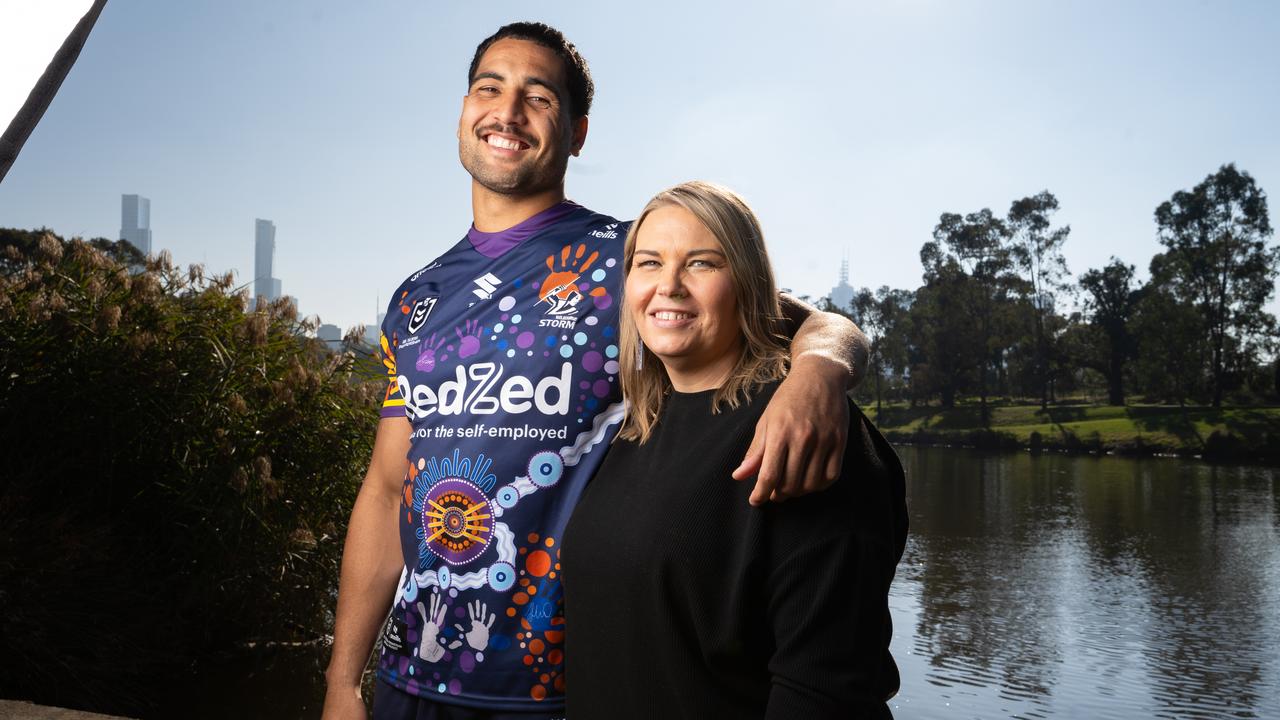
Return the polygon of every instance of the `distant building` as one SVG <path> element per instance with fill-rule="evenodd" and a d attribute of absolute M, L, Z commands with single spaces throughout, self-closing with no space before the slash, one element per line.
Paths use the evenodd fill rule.
<path fill-rule="evenodd" d="M 257 297 L 263 297 L 267 302 L 271 302 L 281 297 L 282 293 L 281 281 L 274 277 L 273 269 L 275 246 L 275 233 L 276 229 L 274 223 L 268 220 L 255 219 L 255 237 L 254 292 L 255 306 Z"/>
<path fill-rule="evenodd" d="M 832 289 L 828 297 L 829 300 L 834 307 L 843 310 L 848 310 L 853 300 L 855 292 L 853 288 L 848 284 L 848 259 L 842 259 L 838 284 Z"/>
<path fill-rule="evenodd" d="M 317 328 L 316 335 L 318 339 L 322 341 L 332 350 L 337 351 L 341 349 L 342 343 L 342 331 L 338 326 L 326 323 L 321 325 Z"/>
<path fill-rule="evenodd" d="M 152 251 L 152 232 L 150 228 L 150 199 L 134 194 L 123 194 L 122 199 L 122 217 L 120 235 L 120 240 L 128 242 L 141 251 L 143 255 L 150 255 Z"/>
<path fill-rule="evenodd" d="M 375 349 L 379 347 L 380 343 L 379 337 L 381 325 L 385 317 L 385 312 L 382 312 L 380 298 L 376 303 L 376 307 L 375 314 L 376 320 L 374 324 L 366 326 L 363 339 L 366 344 Z"/>

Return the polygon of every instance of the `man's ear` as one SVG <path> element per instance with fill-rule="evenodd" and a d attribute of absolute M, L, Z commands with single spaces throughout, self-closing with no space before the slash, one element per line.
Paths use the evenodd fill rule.
<path fill-rule="evenodd" d="M 585 115 L 573 121 L 572 126 L 572 133 L 571 154 L 575 157 L 579 155 L 587 137 L 589 121 Z"/>

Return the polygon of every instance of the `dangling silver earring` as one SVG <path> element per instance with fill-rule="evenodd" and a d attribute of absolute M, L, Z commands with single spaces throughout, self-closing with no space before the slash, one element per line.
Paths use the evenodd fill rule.
<path fill-rule="evenodd" d="M 636 367 L 638 371 L 643 369 L 644 365 L 644 346 L 642 338 L 638 334 L 637 338 L 636 355 Z"/>

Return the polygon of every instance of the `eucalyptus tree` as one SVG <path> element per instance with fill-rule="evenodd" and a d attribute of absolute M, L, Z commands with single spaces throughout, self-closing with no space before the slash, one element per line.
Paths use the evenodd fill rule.
<path fill-rule="evenodd" d="M 874 292 L 865 286 L 856 291 L 849 309 L 850 315 L 868 337 L 870 344 L 869 368 L 873 377 L 877 416 L 882 409 L 883 383 L 889 373 L 902 373 L 907 366 L 908 314 L 913 294 L 909 291 L 882 286 Z"/>
<path fill-rule="evenodd" d="M 1051 192 L 1045 190 L 1037 194 L 1013 201 L 1006 222 L 1011 238 L 1010 252 L 1028 287 L 1031 301 L 1025 305 L 1031 314 L 1032 341 L 1031 345 L 1032 372 L 1040 399 L 1041 409 L 1046 408 L 1051 398 L 1053 321 L 1057 298 L 1066 288 L 1064 280 L 1069 272 L 1061 250 L 1070 232 L 1070 226 L 1051 227 L 1051 216 L 1059 209 L 1059 202 Z"/>
<path fill-rule="evenodd" d="M 1166 283 L 1174 298 L 1197 307 L 1208 343 L 1208 369 L 1213 407 L 1220 407 L 1231 366 L 1242 364 L 1233 354 L 1240 353 L 1248 360 L 1272 343 L 1276 320 L 1262 309 L 1273 294 L 1280 258 L 1280 248 L 1269 243 L 1272 234 L 1265 193 L 1249 174 L 1228 163 L 1189 191 L 1179 191 L 1154 210 L 1159 240 L 1167 249 L 1160 264 L 1163 272 L 1153 276 L 1153 282 Z"/>
<path fill-rule="evenodd" d="M 1136 354 L 1136 339 L 1131 326 L 1141 293 L 1134 283 L 1134 267 L 1112 256 L 1110 263 L 1100 269 L 1090 269 L 1080 277 L 1080 284 L 1085 293 L 1083 302 L 1089 323 L 1097 329 L 1101 347 L 1095 368 L 1106 377 L 1108 385 L 1108 403 L 1112 405 L 1124 405 L 1125 396 L 1123 379 L 1127 364 Z"/>
<path fill-rule="evenodd" d="M 959 327 L 951 330 L 969 336 L 968 344 L 976 350 L 977 360 L 975 369 L 983 424 L 987 424 L 990 371 L 999 367 L 1008 344 L 1008 320 L 1001 312 L 1025 285 L 1017 275 L 1015 257 L 1010 245 L 1010 226 L 985 208 L 963 216 L 953 213 L 943 213 L 933 232 L 933 240 L 922 246 L 921 257 L 927 286 L 944 280 L 948 294 L 945 305 L 936 308 L 951 323 L 960 323 Z"/>

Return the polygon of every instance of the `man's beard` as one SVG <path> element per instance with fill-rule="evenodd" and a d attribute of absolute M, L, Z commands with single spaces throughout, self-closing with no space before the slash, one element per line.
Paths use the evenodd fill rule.
<path fill-rule="evenodd" d="M 558 186 L 562 183 L 567 168 L 568 156 L 567 152 L 554 159 L 550 165 L 540 164 L 535 161 L 521 163 L 510 169 L 498 169 L 487 163 L 483 155 L 485 142 L 477 137 L 470 143 L 460 143 L 459 154 L 461 163 L 474 180 L 483 187 L 497 194 L 517 196 L 532 195 Z M 538 146 L 522 138 L 530 146 L 528 153 L 536 150 Z"/>

